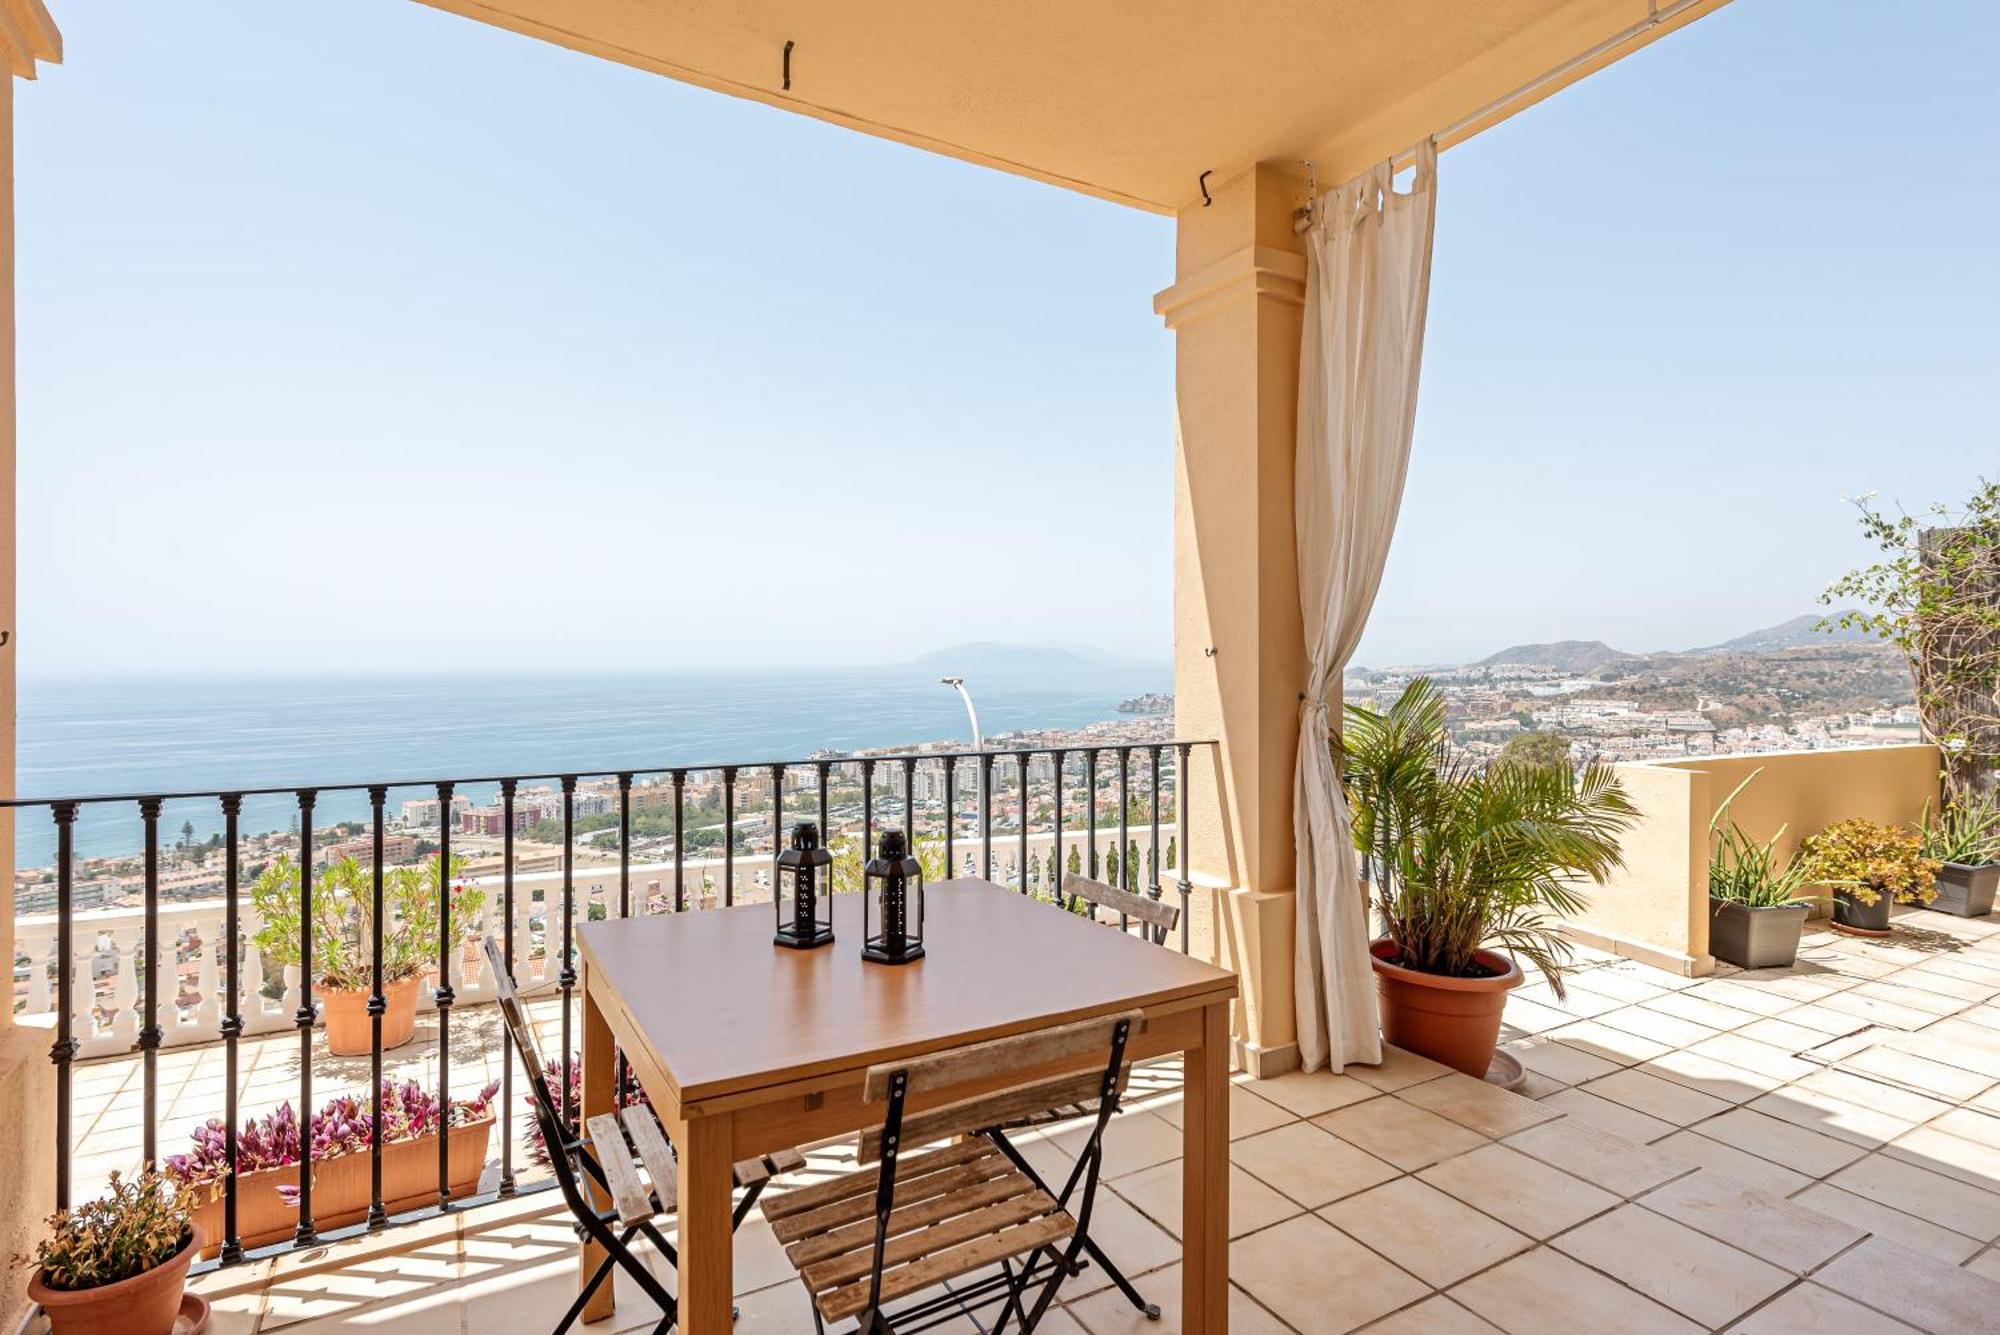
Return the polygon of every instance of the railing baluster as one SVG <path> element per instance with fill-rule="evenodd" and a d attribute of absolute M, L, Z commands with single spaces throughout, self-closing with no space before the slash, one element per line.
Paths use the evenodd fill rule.
<path fill-rule="evenodd" d="M 945 841 L 945 871 L 947 879 L 957 875 L 955 853 L 955 837 L 957 806 L 956 789 L 956 778 L 958 767 L 958 757 L 954 755 L 943 760 L 944 774 Z"/>
<path fill-rule="evenodd" d="M 1087 875 L 1094 880 L 1100 878 L 1100 868 L 1098 842 L 1097 777 L 1099 751 L 1094 747 L 1086 750 L 1087 859 Z"/>
<path fill-rule="evenodd" d="M 978 760 L 979 768 L 982 857 L 982 877 L 991 882 L 993 869 L 992 862 L 992 775 L 994 755 L 989 751 L 981 751 Z"/>
<path fill-rule="evenodd" d="M 830 785 L 831 763 L 826 761 L 818 761 L 816 765 L 818 792 L 818 814 L 823 847 L 832 848 L 832 832 L 830 824 Z M 827 891 L 830 897 L 835 890 L 830 879 Z M 832 912 L 831 899 L 829 899 L 829 916 Z"/>
<path fill-rule="evenodd" d="M 1017 872 L 1020 892 L 1024 895 L 1029 893 L 1028 865 L 1029 855 L 1029 826 L 1031 817 L 1029 791 L 1029 752 L 1023 751 L 1016 754 L 1020 809 L 1020 822 L 1018 834 L 1018 857 Z"/>
<path fill-rule="evenodd" d="M 74 1033 L 74 1008 L 73 983 L 76 970 L 73 931 L 73 837 L 78 808 L 76 802 L 57 802 L 51 808 L 57 835 L 57 960 L 58 964 L 56 1038 L 49 1052 L 55 1067 L 56 1094 L 55 1123 L 56 1159 L 56 1208 L 67 1209 L 70 1203 L 72 1095 L 72 1064 L 81 1045 Z M 94 987 L 94 975 L 85 984 Z"/>
<path fill-rule="evenodd" d="M 510 778 L 502 780 L 500 788 L 503 812 L 503 960 L 511 978 L 515 976 L 515 813 L 517 780 Z M 515 1195 L 516 1187 L 513 1171 L 511 1130 L 515 1114 L 512 1087 L 513 1052 L 511 1043 L 503 1031 L 499 1043 L 502 1060 L 501 1111 L 495 1123 L 501 1139 L 501 1171 L 497 1193 L 503 1198 Z"/>
<path fill-rule="evenodd" d="M 311 788 L 297 791 L 300 814 L 300 956 L 299 1005 L 293 1017 L 300 1036 L 300 1161 L 298 1167 L 298 1219 L 294 1235 L 294 1246 L 308 1246 L 318 1241 L 312 1213 L 312 1191 L 314 1168 L 311 1122 L 313 1113 L 313 1027 L 316 1016 L 313 998 L 313 812 L 316 794 Z"/>
<path fill-rule="evenodd" d="M 916 761 L 915 757 L 905 757 L 900 762 L 902 785 L 901 797 L 903 821 L 910 852 L 913 856 L 917 854 L 917 831 L 914 804 L 914 777 Z"/>
<path fill-rule="evenodd" d="M 630 801 L 633 775 L 630 771 L 617 774 L 619 833 L 619 915 L 621 920 L 631 917 L 630 892 L 630 854 L 631 834 Z M 624 1106 L 628 1079 L 627 1060 L 622 1050 L 617 1053 L 614 1068 L 614 1105 Z"/>
<path fill-rule="evenodd" d="M 385 914 L 384 821 L 387 787 L 374 785 L 369 791 L 372 815 L 371 922 L 371 994 L 367 1005 L 371 1028 L 370 1054 L 371 1084 L 370 1202 L 366 1224 L 371 1232 L 386 1226 L 387 1218 L 382 1192 L 383 1113 L 381 1104 L 383 1037 L 383 1023 L 387 1005 L 383 989 L 384 918 Z"/>
<path fill-rule="evenodd" d="M 577 779 L 572 774 L 561 778 L 563 848 L 562 863 L 561 968 L 558 976 L 562 999 L 561 1028 L 561 1105 L 565 1129 L 575 1122 L 572 1074 L 573 1046 L 572 994 L 576 978 L 573 962 L 572 937 L 573 925 L 574 801 Z"/>
<path fill-rule="evenodd" d="M 1130 747 L 1121 745 L 1118 750 L 1118 888 L 1129 891 L 1138 889 L 1137 873 L 1131 868 L 1131 844 L 1129 838 L 1129 771 Z M 1120 912 L 1120 931 L 1129 931 L 1128 915 Z"/>
<path fill-rule="evenodd" d="M 771 766 L 772 800 L 773 804 L 771 824 L 772 842 L 772 854 L 769 875 L 770 888 L 774 901 L 778 893 L 778 858 L 785 845 L 784 820 L 784 793 L 786 766 L 780 764 Z"/>
<path fill-rule="evenodd" d="M 1064 903 L 1061 888 L 1064 871 L 1064 791 L 1066 763 L 1066 753 L 1059 748 L 1051 752 L 1053 771 L 1053 816 L 1054 830 L 1051 859 L 1047 880 L 1053 902 Z"/>
<path fill-rule="evenodd" d="M 157 1164 L 157 1106 L 158 1084 L 157 1057 L 163 1034 L 158 1014 L 158 975 L 160 948 L 158 908 L 159 887 L 158 823 L 162 804 L 159 798 L 146 798 L 139 803 L 144 825 L 144 952 L 141 958 L 142 1002 L 143 1019 L 137 1039 L 142 1055 L 143 1100 L 142 1161 L 149 1169 Z"/>
<path fill-rule="evenodd" d="M 1161 772 L 1160 755 L 1161 748 L 1156 745 L 1149 747 L 1150 769 L 1149 800 L 1150 814 L 1149 897 L 1158 902 L 1162 898 L 1159 831 L 1160 819 L 1160 804 L 1159 800 Z M 1156 929 L 1153 934 L 1157 944 L 1164 945 L 1164 932 Z"/>
<path fill-rule="evenodd" d="M 239 794 L 225 794 L 220 798 L 224 815 L 225 955 L 225 983 L 224 1014 L 221 1029 L 225 1047 L 224 1135 L 228 1175 L 224 1183 L 224 1234 L 219 1257 L 224 1265 L 241 1260 L 243 1254 L 238 1225 L 238 1112 L 239 1042 L 245 1026 L 241 1013 L 239 878 L 240 874 L 239 823 L 242 800 Z"/>
<path fill-rule="evenodd" d="M 438 1014 L 438 1106 L 439 1121 L 437 1167 L 440 1209 L 450 1209 L 449 1150 L 453 1113 L 450 1095 L 450 1062 L 449 1029 L 450 1011 L 455 998 L 452 982 L 452 956 L 454 948 L 453 897 L 450 826 L 454 783 L 438 783 L 441 825 L 438 864 L 439 921 L 438 960 L 439 985 L 434 995 Z"/>
<path fill-rule="evenodd" d="M 1189 765 L 1190 743 L 1178 743 L 1175 782 L 1177 805 L 1177 865 L 1180 908 L 1179 926 L 1181 950 L 1186 954 L 1189 949 L 1189 908 L 1192 888 L 1189 877 L 1190 853 L 1188 835 L 1189 789 Z"/>
<path fill-rule="evenodd" d="M 671 772 L 673 792 L 674 884 L 674 910 L 677 914 L 686 910 L 684 872 L 684 821 L 685 809 L 684 805 L 686 770 L 676 769 Z"/>
<path fill-rule="evenodd" d="M 723 817 L 724 879 L 722 902 L 724 907 L 733 906 L 734 880 L 735 809 L 737 769 L 733 767 L 725 767 L 722 771 L 724 789 L 723 800 L 724 810 Z"/>
<path fill-rule="evenodd" d="M 871 758 L 864 758 L 860 761 L 863 795 L 863 807 L 864 827 L 860 862 L 863 867 L 871 856 L 874 843 L 874 821 L 873 806 L 875 761 Z"/>

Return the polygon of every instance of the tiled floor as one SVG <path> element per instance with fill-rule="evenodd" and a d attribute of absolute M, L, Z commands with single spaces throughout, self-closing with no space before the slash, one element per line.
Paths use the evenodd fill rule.
<path fill-rule="evenodd" d="M 1239 1332 L 1589 1332 L 1976 1332 L 2000 1328 L 2000 924 L 1909 913 L 1885 944 L 1812 933 L 1795 969 L 1682 980 L 1614 957 L 1585 953 L 1565 997 L 1527 986 L 1510 1002 L 1508 1045 L 1530 1072 L 1523 1095 L 1509 1094 L 1398 1052 L 1381 1066 L 1239 1084 L 1232 1099 L 1232 1328 Z M 211 1274 L 199 1286 L 216 1297 L 218 1332 L 546 1332 L 574 1286 L 573 1237 L 544 1195 L 321 1251 Z M 1176 1329 L 1179 1188 L 1177 1071 L 1149 1067 L 1110 1136 L 1108 1185 L 1095 1231 L 1166 1313 L 1159 1326 L 1143 1321 L 1091 1271 L 1069 1285 L 1043 1331 L 1107 1335 Z M 803 1295 L 766 1228 L 752 1219 L 737 1250 L 742 1333 L 810 1331 Z M 658 1314 L 629 1291 L 599 1335 L 652 1325 Z M 1075 1136 L 1058 1132 L 1031 1152 L 1059 1160 Z"/>

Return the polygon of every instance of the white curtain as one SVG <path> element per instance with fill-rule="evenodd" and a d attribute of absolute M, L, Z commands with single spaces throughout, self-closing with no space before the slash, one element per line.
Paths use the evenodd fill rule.
<path fill-rule="evenodd" d="M 1430 278 L 1437 151 L 1425 140 L 1407 194 L 1393 190 L 1391 166 L 1385 162 L 1316 201 L 1310 235 L 1298 402 L 1295 531 L 1299 588 L 1310 671 L 1301 709 L 1295 788 L 1296 888 L 1297 897 L 1295 1003 L 1304 1069 L 1381 1061 L 1376 995 L 1367 949 L 1368 917 L 1361 895 L 1349 815 L 1329 747 L 1332 701 L 1373 605 L 1399 510 L 1413 429 Z"/>

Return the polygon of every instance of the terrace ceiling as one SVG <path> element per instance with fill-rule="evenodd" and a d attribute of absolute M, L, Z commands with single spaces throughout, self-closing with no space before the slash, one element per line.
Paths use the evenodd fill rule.
<path fill-rule="evenodd" d="M 1509 112 L 1717 7 L 1720 0 L 1369 0 L 850 0 L 419 0 L 441 9 L 683 81 L 1149 210 L 1169 213 L 1198 199 L 1201 172 L 1223 181 L 1260 161 L 1313 159 L 1328 185 L 1521 89 L 1636 25 L 1657 20 L 1644 32 L 1538 88 Z M 784 47 L 792 41 L 792 88 L 783 88 Z"/>

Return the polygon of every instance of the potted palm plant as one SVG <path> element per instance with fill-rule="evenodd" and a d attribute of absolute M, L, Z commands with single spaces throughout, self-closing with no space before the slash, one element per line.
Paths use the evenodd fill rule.
<path fill-rule="evenodd" d="M 1780 869 L 1774 848 L 1785 833 L 1785 826 L 1761 845 L 1749 838 L 1729 813 L 1735 800 L 1762 771 L 1761 767 L 1742 781 L 1716 810 L 1709 827 L 1712 844 L 1708 880 L 1710 903 L 1709 952 L 1717 958 L 1746 969 L 1789 967 L 1795 962 L 1804 923 L 1812 906 L 1800 896 L 1810 883 L 1803 860 L 1794 856 Z"/>
<path fill-rule="evenodd" d="M 201 1237 L 190 1221 L 190 1202 L 166 1177 L 150 1171 L 130 1181 L 113 1172 L 107 1192 L 98 1199 L 57 1213 L 49 1220 L 51 1231 L 28 1261 L 37 1271 L 27 1287 L 29 1296 L 47 1315 L 53 1335 L 167 1335 L 183 1307 L 183 1283 Z"/>
<path fill-rule="evenodd" d="M 1891 930 L 1891 903 L 1928 905 L 1936 896 L 1935 881 L 1941 863 L 1923 855 L 1920 837 L 1913 832 L 1859 817 L 1835 823 L 1805 840 L 1799 853 L 1810 881 L 1834 890 L 1834 929 L 1860 936 L 1887 936 Z"/>
<path fill-rule="evenodd" d="M 338 1056 L 367 1054 L 371 1049 L 373 1026 L 367 1007 L 373 984 L 374 895 L 371 872 L 352 858 L 342 858 L 314 872 L 312 905 L 314 984 L 322 1005 L 329 1053 Z M 455 882 L 464 862 L 454 856 L 448 872 L 435 856 L 423 864 L 385 869 L 383 891 L 382 990 L 387 1006 L 381 1026 L 384 1050 L 409 1042 L 414 1033 L 416 1009 L 424 973 L 436 963 L 440 908 L 449 898 L 454 923 L 467 923 L 483 904 L 484 892 Z M 290 856 L 279 856 L 252 884 L 252 902 L 263 923 L 252 942 L 275 964 L 294 967 L 301 965 L 300 872 Z"/>
<path fill-rule="evenodd" d="M 1637 816 L 1612 769 L 1593 763 L 1578 769 L 1565 758 L 1544 764 L 1495 764 L 1482 772 L 1451 750 L 1444 702 L 1429 679 L 1418 678 L 1384 714 L 1350 703 L 1337 747 L 1354 820 L 1354 835 L 1386 934 L 1371 945 L 1387 1041 L 1482 1078 L 1491 1063 L 1508 990 L 1523 981 L 1517 957 L 1536 968 L 1560 997 L 1569 946 L 1557 933 L 1558 918 L 1582 910 L 1578 881 L 1601 882 L 1619 862 L 1618 836 Z"/>
<path fill-rule="evenodd" d="M 1920 830 L 1922 854 L 1941 863 L 1936 880 L 1937 895 L 1930 908 L 1968 918 L 1991 913 L 2000 884 L 2000 807 L 1992 798 L 1969 798 L 1943 804 L 1934 817 L 1927 803 Z"/>

